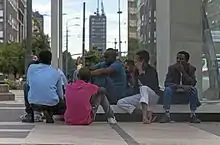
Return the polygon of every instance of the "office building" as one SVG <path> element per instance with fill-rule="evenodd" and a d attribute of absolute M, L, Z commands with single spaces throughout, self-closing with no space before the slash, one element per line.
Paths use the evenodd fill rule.
<path fill-rule="evenodd" d="M 20 42 L 23 40 L 24 36 L 24 19 L 25 13 L 26 1 L 24 0 L 0 0 L 0 41 L 1 43 L 6 42 L 4 43 L 11 42 Z"/>
<path fill-rule="evenodd" d="M 35 12 L 33 12 L 33 17 L 37 22 L 38 23 L 41 30 L 42 31 L 44 31 L 44 16 L 37 11 Z"/>
<path fill-rule="evenodd" d="M 154 0 L 137 0 L 137 36 L 139 43 L 139 49 L 143 49 L 147 50 L 150 54 L 151 58 L 150 63 L 154 66 L 156 66 L 156 1 Z"/>
<path fill-rule="evenodd" d="M 97 48 L 100 52 L 104 52 L 106 49 L 106 25 L 107 19 L 104 10 L 103 2 L 101 2 L 102 9 L 100 10 L 103 12 L 99 13 L 99 7 L 98 5 L 97 11 L 94 15 L 90 15 L 89 20 L 89 47 L 90 49 L 95 48 Z M 99 6 L 99 3 L 98 4 Z"/>
<path fill-rule="evenodd" d="M 133 58 L 132 57 L 135 52 L 137 48 L 138 49 L 137 31 L 137 0 L 128 0 L 128 22 L 127 20 L 128 26 L 128 54 L 129 58 Z"/>

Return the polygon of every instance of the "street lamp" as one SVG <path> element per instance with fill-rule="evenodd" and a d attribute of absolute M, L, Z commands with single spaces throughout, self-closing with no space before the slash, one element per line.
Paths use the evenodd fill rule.
<path fill-rule="evenodd" d="M 120 6 L 120 0 L 118 0 L 118 12 L 117 12 L 119 16 L 119 58 L 121 55 L 121 16 L 122 12 Z"/>
<path fill-rule="evenodd" d="M 65 73 L 67 77 L 68 71 L 68 54 L 69 50 L 68 49 L 68 45 L 69 43 L 68 44 L 69 40 L 68 42 L 69 38 L 68 40 L 69 34 L 69 27 L 76 26 L 81 26 L 78 24 L 69 25 L 69 22 L 72 20 L 76 20 L 81 18 L 79 17 L 75 17 L 68 19 L 66 22 L 66 52 L 65 57 L 66 55 L 65 66 Z"/>

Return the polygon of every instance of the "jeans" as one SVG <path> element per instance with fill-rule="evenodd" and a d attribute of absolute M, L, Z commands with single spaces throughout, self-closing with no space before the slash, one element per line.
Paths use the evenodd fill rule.
<path fill-rule="evenodd" d="M 195 87 L 191 87 L 186 93 L 186 95 L 188 95 L 189 96 L 190 110 L 195 111 L 197 108 L 198 95 L 197 90 Z M 175 89 L 174 89 L 170 87 L 166 87 L 164 91 L 164 109 L 168 110 L 170 109 L 171 101 L 172 98 L 175 92 Z"/>
<path fill-rule="evenodd" d="M 110 104 L 116 104 L 118 100 L 124 97 L 125 96 L 124 94 L 126 90 L 119 90 L 115 87 L 113 82 L 112 81 L 109 77 L 104 77 L 105 76 L 101 77 L 93 77 L 91 81 L 94 84 L 100 87 L 101 87 L 105 88 L 107 92 L 106 93 L 108 101 L 109 99 Z"/>

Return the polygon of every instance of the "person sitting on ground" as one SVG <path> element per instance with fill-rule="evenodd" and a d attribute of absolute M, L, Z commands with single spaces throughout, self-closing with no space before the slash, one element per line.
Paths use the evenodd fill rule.
<path fill-rule="evenodd" d="M 174 92 L 177 93 L 185 93 L 189 96 L 190 108 L 191 111 L 190 120 L 191 123 L 200 123 L 200 121 L 196 116 L 195 112 L 197 108 L 198 100 L 198 95 L 197 90 L 195 86 L 197 82 L 195 76 L 196 68 L 188 62 L 190 57 L 189 53 L 185 51 L 181 51 L 177 53 L 177 58 L 176 56 L 177 61 L 176 63 L 170 66 L 169 66 L 165 81 L 164 100 L 164 104 L 165 114 L 161 120 L 160 122 L 162 123 L 166 123 L 171 122 L 170 111 L 171 98 L 176 96 L 173 96 Z"/>
<path fill-rule="evenodd" d="M 73 81 L 74 83 L 77 79 L 78 81 L 78 76 L 77 78 L 79 69 L 81 69 L 83 67 L 82 62 L 82 58 L 80 57 L 78 57 L 76 61 L 76 65 L 75 63 L 76 67 L 76 70 L 74 70 L 73 77 Z"/>
<path fill-rule="evenodd" d="M 50 108 L 50 112 L 43 112 L 47 123 L 54 123 L 53 116 L 54 113 L 59 114 L 64 114 L 65 109 L 65 105 L 63 101 L 63 97 L 62 82 L 60 73 L 56 69 L 51 66 L 52 55 L 50 51 L 46 50 L 45 51 L 41 51 L 39 55 L 39 64 L 33 64 L 29 66 L 27 73 L 27 82 L 29 86 L 28 97 L 28 105 L 29 103 L 31 105 L 29 118 L 26 120 L 22 120 L 25 122 L 34 122 L 33 117 L 33 111 L 35 107 L 38 108 Z"/>
<path fill-rule="evenodd" d="M 20 118 L 23 122 L 26 122 L 26 120 L 30 120 L 30 115 L 32 111 L 31 107 L 28 101 L 28 98 L 29 86 L 27 82 L 28 81 L 25 81 L 23 87 L 24 96 L 25 108 L 25 114 L 21 115 Z M 35 55 L 32 56 L 32 60 L 29 64 L 28 67 L 28 69 L 30 65 L 35 64 L 39 64 L 39 60 L 37 56 Z M 37 112 L 33 112 L 35 113 L 35 122 L 42 122 L 43 120 L 42 121 L 42 117 L 41 113 Z"/>
<path fill-rule="evenodd" d="M 66 111 L 64 116 L 65 120 L 66 123 L 70 125 L 88 125 L 92 123 L 95 118 L 96 111 L 97 111 L 99 106 L 100 104 L 103 108 L 106 114 L 108 121 L 108 123 L 112 124 L 116 124 L 116 121 L 114 115 L 107 98 L 105 95 L 105 91 L 104 89 L 97 86 L 88 82 L 90 80 L 91 74 L 91 73 L 88 68 L 84 67 L 79 70 L 79 74 L 78 75 L 79 79 L 78 81 L 77 79 L 75 83 L 69 84 L 67 85 L 66 94 Z"/>
<path fill-rule="evenodd" d="M 134 90 L 135 88 L 136 95 L 130 96 L 122 99 L 118 101 L 117 105 L 126 111 L 131 114 L 134 112 L 135 108 L 141 105 L 143 121 L 144 125 L 145 124 L 151 123 L 153 119 L 152 116 L 152 109 L 151 111 L 150 105 L 157 104 L 157 103 L 160 97 L 156 94 L 159 93 L 159 87 L 158 76 L 157 72 L 149 63 L 149 58 L 150 60 L 149 54 L 148 52 L 143 50 L 143 51 L 138 52 L 136 58 L 136 72 L 134 77 L 135 81 Z"/>
<path fill-rule="evenodd" d="M 101 87 L 104 87 L 107 91 L 107 97 L 111 104 L 116 104 L 118 100 L 126 96 L 126 83 L 127 83 L 125 70 L 122 63 L 116 59 L 117 54 L 115 50 L 111 48 L 110 48 L 106 50 L 104 54 L 104 62 L 102 62 L 90 68 L 93 71 L 91 72 L 92 78 L 92 83 L 93 83 Z"/>
<path fill-rule="evenodd" d="M 134 95 L 134 89 L 135 79 L 134 80 L 135 73 L 135 69 L 136 71 L 135 66 L 135 64 L 133 60 L 130 60 L 128 59 L 124 61 L 124 65 L 126 73 L 127 79 L 127 89 L 126 96 L 130 96 Z"/>

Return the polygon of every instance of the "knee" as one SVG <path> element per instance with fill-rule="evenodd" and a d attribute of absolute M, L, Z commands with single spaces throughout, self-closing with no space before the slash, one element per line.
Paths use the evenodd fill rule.
<path fill-rule="evenodd" d="M 121 98 L 119 101 L 118 99 L 117 106 L 121 107 L 119 106 L 123 106 L 124 102 L 123 98 L 122 100 Z"/>
<path fill-rule="evenodd" d="M 189 93 L 191 96 L 195 96 L 199 93 L 198 92 L 196 87 L 191 87 L 189 91 Z"/>
<path fill-rule="evenodd" d="M 172 94 L 173 93 L 173 89 L 170 87 L 166 87 L 164 91 L 165 94 Z"/>
<path fill-rule="evenodd" d="M 106 94 L 107 90 L 103 87 L 99 87 L 98 92 L 98 94 Z"/>

